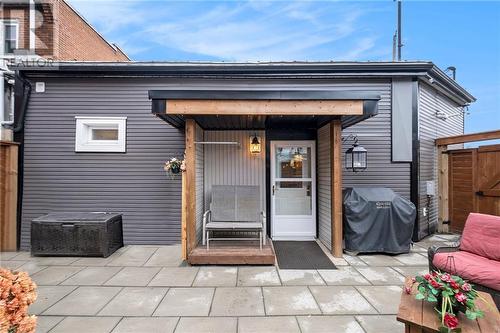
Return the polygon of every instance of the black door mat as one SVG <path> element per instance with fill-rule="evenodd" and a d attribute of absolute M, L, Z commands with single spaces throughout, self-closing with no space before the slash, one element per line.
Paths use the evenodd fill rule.
<path fill-rule="evenodd" d="M 274 248 L 278 263 L 279 269 L 336 269 L 336 267 L 315 241 L 273 241 Z"/>

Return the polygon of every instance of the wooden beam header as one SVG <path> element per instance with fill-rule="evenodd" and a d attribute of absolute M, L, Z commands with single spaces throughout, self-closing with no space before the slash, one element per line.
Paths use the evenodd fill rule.
<path fill-rule="evenodd" d="M 298 115 L 363 115 L 363 100 L 207 100 L 197 100 L 187 99 L 185 100 L 167 100 L 165 106 L 165 113 L 168 115 Z"/>
<path fill-rule="evenodd" d="M 436 146 L 442 146 L 456 144 L 466 143 L 471 142 L 491 140 L 500 139 L 500 130 L 495 130 L 493 131 L 482 132 L 476 133 L 466 134 L 454 136 L 439 138 L 435 140 Z"/>

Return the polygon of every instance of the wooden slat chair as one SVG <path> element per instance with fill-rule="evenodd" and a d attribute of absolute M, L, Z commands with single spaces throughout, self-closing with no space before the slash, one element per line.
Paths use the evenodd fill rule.
<path fill-rule="evenodd" d="M 209 250 L 209 244 L 211 240 L 255 240 L 258 238 L 246 237 L 229 237 L 219 238 L 211 237 L 211 231 L 243 231 L 258 232 L 260 249 L 262 249 L 262 244 L 266 245 L 266 219 L 264 211 L 261 211 L 261 205 L 260 190 L 258 186 L 228 185 L 212 185 L 212 196 L 210 205 L 210 209 L 205 212 L 203 216 L 203 231 L 202 242 Z"/>

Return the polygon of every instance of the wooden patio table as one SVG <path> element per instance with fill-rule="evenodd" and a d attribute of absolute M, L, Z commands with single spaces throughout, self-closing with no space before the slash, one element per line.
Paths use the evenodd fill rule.
<path fill-rule="evenodd" d="M 411 294 L 406 294 L 403 289 L 397 317 L 397 320 L 405 324 L 405 333 L 422 333 L 439 332 L 440 322 L 438 314 L 434 308 L 436 304 L 421 300 L 415 300 L 416 286 L 415 284 Z M 461 313 L 458 314 L 459 324 L 462 333 L 476 332 L 487 333 L 500 333 L 500 315 L 491 296 L 483 292 L 478 292 L 481 297 L 486 300 L 487 304 L 482 300 L 478 298 L 475 303 L 484 313 L 484 317 L 474 320 L 470 320 L 466 318 L 465 314 Z M 406 284 L 408 285 L 411 283 L 407 277 Z"/>

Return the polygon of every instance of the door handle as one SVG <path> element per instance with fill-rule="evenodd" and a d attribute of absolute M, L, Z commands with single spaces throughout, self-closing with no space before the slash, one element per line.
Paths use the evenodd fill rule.
<path fill-rule="evenodd" d="M 272 194 L 274 197 L 275 191 L 275 185 L 273 185 L 272 188 Z"/>

